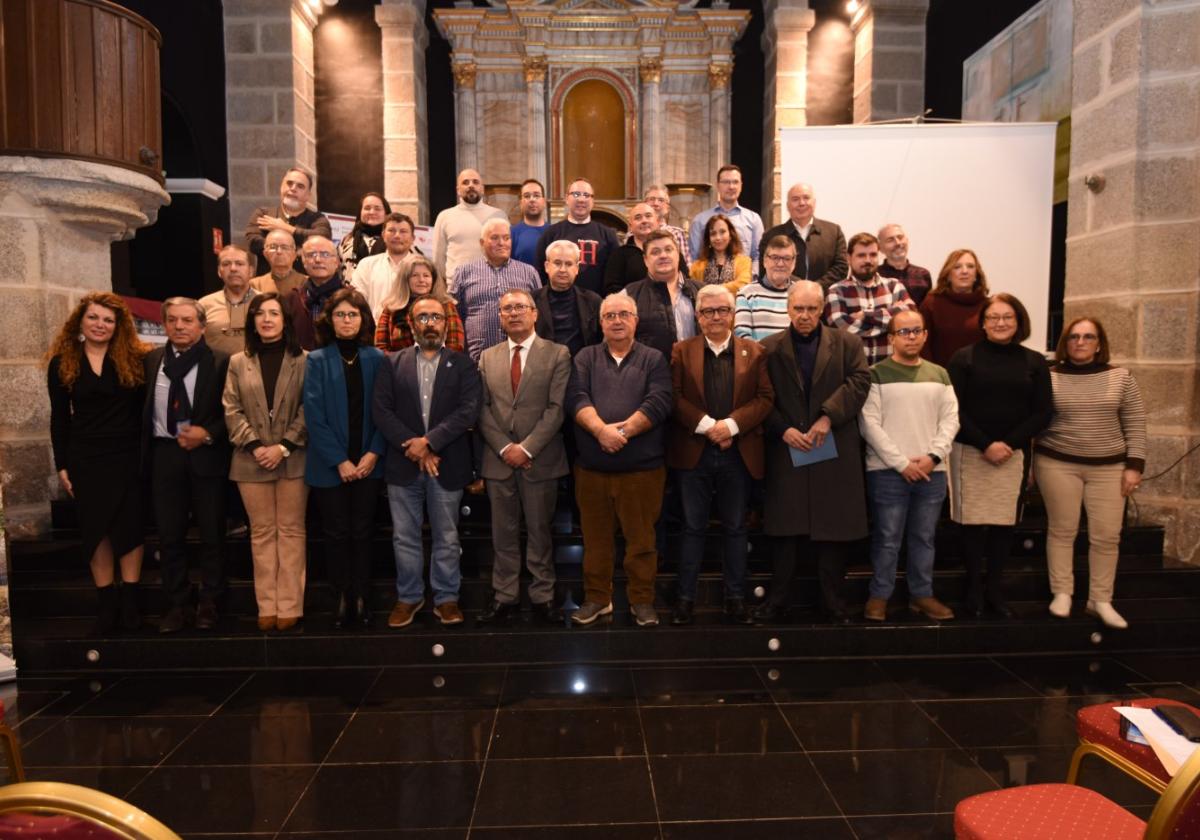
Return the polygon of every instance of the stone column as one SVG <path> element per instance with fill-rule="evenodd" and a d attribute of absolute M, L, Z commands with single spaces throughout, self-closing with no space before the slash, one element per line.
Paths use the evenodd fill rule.
<path fill-rule="evenodd" d="M 763 186 L 761 214 L 768 227 L 780 222 L 785 187 L 781 185 L 781 163 L 777 129 L 806 125 L 807 69 L 808 35 L 815 23 L 815 12 L 808 8 L 807 0 L 764 0 L 764 29 L 761 41 L 765 59 L 764 88 L 765 103 L 764 112 Z"/>
<path fill-rule="evenodd" d="M 639 193 L 648 185 L 659 182 L 662 171 L 663 118 L 660 91 L 660 86 L 662 71 L 662 59 L 656 56 L 649 56 L 640 58 L 639 67 L 639 75 L 641 87 L 641 111 L 640 115 L 641 135 L 641 181 Z"/>
<path fill-rule="evenodd" d="M 709 172 L 715 173 L 720 166 L 730 162 L 730 115 L 729 84 L 732 72 L 732 64 L 727 62 L 711 62 L 708 67 L 708 77 L 710 93 L 710 161 Z"/>
<path fill-rule="evenodd" d="M 1200 119 L 1200 0 L 1179 0 L 1168 5 L 1150 0 L 1102 3 L 1078 0 L 1074 4 L 1072 121 L 1065 299 L 1066 319 L 1091 315 L 1104 321 L 1114 362 L 1133 370 L 1147 405 L 1150 432 L 1146 477 L 1166 470 L 1200 439 Z M 1200 563 L 1200 453 L 1193 453 L 1164 475 L 1146 482 L 1135 496 L 1138 521 L 1165 526 L 1167 553 L 1193 564 Z"/>
<path fill-rule="evenodd" d="M 477 126 L 475 89 L 476 65 L 473 61 L 454 61 L 452 65 L 455 87 L 454 91 L 457 141 L 456 150 L 456 170 L 460 171 L 469 168 L 478 170 Z"/>
<path fill-rule="evenodd" d="M 375 19 L 381 30 L 382 47 L 384 159 L 384 192 L 394 210 L 410 215 L 420 224 L 431 224 L 428 195 L 427 103 L 425 93 L 425 50 L 429 39 L 425 23 L 425 0 L 384 0 L 375 10 Z"/>
<path fill-rule="evenodd" d="M 547 72 L 547 62 L 544 56 L 529 56 L 524 59 L 524 76 L 527 90 L 528 128 L 528 164 L 531 177 L 538 179 L 549 189 L 547 155 L 547 138 L 545 84 Z"/>
<path fill-rule="evenodd" d="M 0 482 L 4 487 L 4 521 L 10 537 L 43 533 L 49 528 L 49 501 L 59 493 L 51 452 L 44 355 L 75 302 L 89 291 L 111 291 L 110 244 L 155 221 L 159 207 L 170 202 L 168 194 L 154 179 L 122 167 L 64 158 L 0 156 L 0 249 L 7 257 L 0 262 L 0 425 Z"/>
<path fill-rule="evenodd" d="M 855 41 L 853 114 L 855 123 L 907 118 L 922 114 L 924 110 L 926 19 L 930 0 L 866 0 L 851 20 Z"/>
<path fill-rule="evenodd" d="M 316 172 L 313 41 L 312 33 L 316 20 L 307 0 L 224 0 L 228 164 L 232 243 L 241 242 L 243 229 L 255 206 L 277 206 L 279 199 L 279 183 L 286 168 L 298 164 L 311 172 Z M 315 189 L 311 201 L 318 202 Z"/>

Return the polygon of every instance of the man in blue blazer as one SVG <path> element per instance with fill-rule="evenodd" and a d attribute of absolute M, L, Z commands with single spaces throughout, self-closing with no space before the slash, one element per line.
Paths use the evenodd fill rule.
<path fill-rule="evenodd" d="M 389 356 L 374 385 L 372 416 L 388 443 L 385 474 L 393 526 L 393 544 L 397 569 L 397 602 L 388 620 L 391 627 L 407 627 L 424 604 L 422 537 L 423 512 L 428 509 L 432 543 L 430 576 L 435 605 L 434 614 L 442 624 L 459 624 L 464 620 L 458 604 L 461 577 L 458 514 L 463 488 L 473 480 L 474 469 L 469 431 L 478 418 L 481 399 L 481 380 L 476 366 L 467 355 L 445 348 L 446 325 L 443 304 L 432 296 L 420 296 L 411 304 L 409 316 L 416 345 Z"/>

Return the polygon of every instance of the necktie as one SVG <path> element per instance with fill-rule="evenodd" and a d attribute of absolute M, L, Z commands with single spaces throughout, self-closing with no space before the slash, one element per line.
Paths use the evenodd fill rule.
<path fill-rule="evenodd" d="M 521 345 L 516 345 L 512 355 L 512 361 L 510 371 L 510 377 L 513 396 L 517 395 L 522 373 L 520 358 L 521 349 L 523 349 Z"/>

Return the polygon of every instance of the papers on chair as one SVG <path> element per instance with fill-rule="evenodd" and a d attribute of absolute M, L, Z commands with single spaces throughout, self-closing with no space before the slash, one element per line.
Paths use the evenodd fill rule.
<path fill-rule="evenodd" d="M 1153 708 L 1116 707 L 1115 711 L 1127 719 L 1138 728 L 1170 776 L 1174 777 L 1178 770 L 1200 745 L 1189 741 L 1174 730 L 1156 714 Z"/>
<path fill-rule="evenodd" d="M 838 454 L 833 434 L 831 433 L 825 436 L 821 445 L 808 451 L 804 451 L 794 447 L 789 447 L 792 462 L 794 467 L 808 466 L 820 462 L 837 458 Z"/>

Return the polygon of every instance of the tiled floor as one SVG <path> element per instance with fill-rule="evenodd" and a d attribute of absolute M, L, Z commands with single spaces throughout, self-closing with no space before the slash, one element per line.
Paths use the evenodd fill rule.
<path fill-rule="evenodd" d="M 1082 704 L 1119 697 L 1164 695 L 1200 704 L 1196 656 L 1156 656 L 855 661 L 681 668 L 609 667 L 335 669 L 97 678 L 25 678 L 0 690 L 9 723 L 17 728 L 30 779 L 70 781 L 128 798 L 187 837 L 341 838 L 582 838 L 586 840 L 752 838 L 951 838 L 953 809 L 959 798 L 1005 785 L 1062 780 L 1074 745 L 1073 714 Z M 1145 818 L 1155 799 L 1149 792 L 1097 763 L 1086 766 L 1082 780 Z"/>

